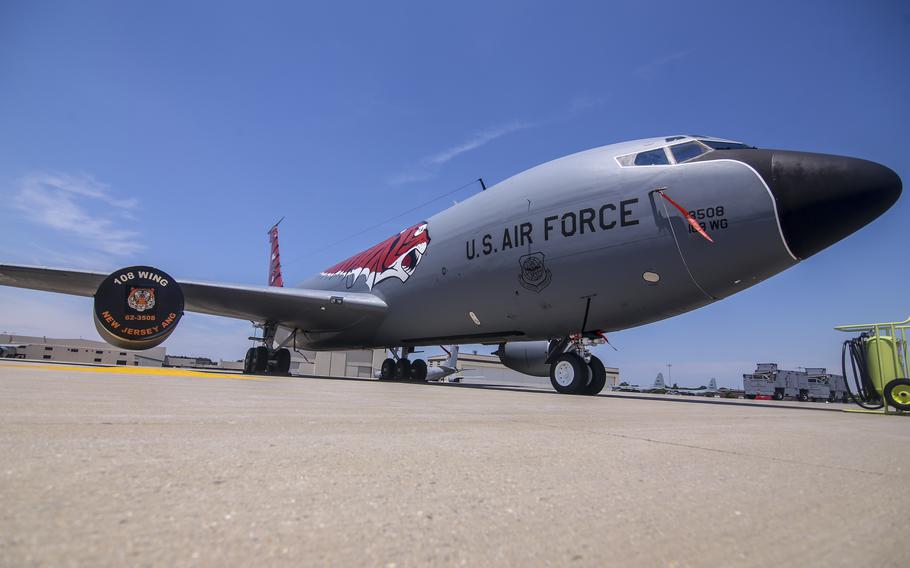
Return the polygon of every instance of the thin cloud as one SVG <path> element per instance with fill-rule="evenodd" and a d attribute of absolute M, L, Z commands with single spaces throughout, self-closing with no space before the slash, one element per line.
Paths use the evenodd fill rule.
<path fill-rule="evenodd" d="M 410 172 L 406 172 L 393 176 L 388 179 L 388 183 L 391 185 L 403 185 L 408 183 L 412 183 L 426 181 L 436 176 L 435 172 L 423 171 L 412 171 Z"/>
<path fill-rule="evenodd" d="M 388 181 L 392 185 L 399 185 L 432 179 L 437 173 L 439 168 L 448 162 L 467 152 L 477 149 L 501 137 L 514 132 L 537 126 L 537 124 L 523 121 L 514 121 L 509 123 L 489 128 L 475 134 L 467 140 L 459 144 L 421 159 L 416 167 L 410 170 L 391 177 Z"/>
<path fill-rule="evenodd" d="M 567 113 L 567 117 L 571 118 L 587 111 L 605 104 L 609 99 L 605 96 L 595 96 L 579 95 L 570 100 Z"/>
<path fill-rule="evenodd" d="M 117 256 L 128 256 L 146 249 L 139 241 L 139 232 L 120 228 L 117 219 L 131 219 L 131 211 L 138 205 L 134 199 L 122 199 L 112 194 L 107 185 L 99 182 L 90 176 L 73 176 L 57 174 L 39 173 L 20 179 L 14 205 L 33 223 L 56 231 L 66 236 L 76 238 L 88 248 L 104 253 Z"/>
<path fill-rule="evenodd" d="M 666 66 L 689 55 L 689 49 L 672 53 L 636 68 L 635 72 L 641 79 L 654 79 L 660 72 Z"/>
<path fill-rule="evenodd" d="M 535 124 L 519 121 L 515 121 L 508 124 L 487 129 L 477 134 L 470 139 L 458 145 L 423 159 L 422 164 L 432 166 L 440 166 L 460 155 L 464 153 L 478 148 L 490 142 L 507 134 L 532 127 Z"/>
<path fill-rule="evenodd" d="M 517 120 L 485 129 L 476 133 L 464 142 L 420 159 L 415 166 L 388 179 L 389 185 L 400 185 L 425 181 L 435 178 L 441 167 L 465 153 L 475 150 L 501 137 L 520 131 L 568 120 L 602 105 L 609 99 L 605 96 L 578 95 L 569 100 L 568 105 L 551 115 L 536 121 Z"/>

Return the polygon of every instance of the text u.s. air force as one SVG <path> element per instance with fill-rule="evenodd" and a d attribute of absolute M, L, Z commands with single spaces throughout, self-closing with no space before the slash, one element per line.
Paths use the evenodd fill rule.
<path fill-rule="evenodd" d="M 555 238 L 571 238 L 587 234 L 634 226 L 640 223 L 640 206 L 638 197 L 614 202 L 605 203 L 596 208 L 584 208 L 546 217 L 537 221 L 528 221 L 507 226 L 503 228 L 466 241 L 466 258 L 470 260 L 529 245 L 549 241 Z M 721 205 L 688 211 L 689 216 L 705 230 L 717 231 L 727 229 L 729 225 L 725 215 L 725 207 Z M 694 227 L 689 226 L 689 233 L 695 233 Z"/>
<path fill-rule="evenodd" d="M 466 241 L 466 258 L 472 259 L 556 238 L 569 238 L 581 235 L 637 225 L 639 221 L 636 217 L 635 205 L 640 201 L 637 197 L 616 202 L 605 203 L 597 208 L 586 208 L 570 211 L 557 215 L 546 216 L 541 220 L 524 222 L 505 227 L 500 231 L 495 231 Z"/>

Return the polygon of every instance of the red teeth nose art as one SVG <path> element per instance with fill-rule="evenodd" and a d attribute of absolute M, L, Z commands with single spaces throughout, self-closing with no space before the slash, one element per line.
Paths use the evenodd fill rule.
<path fill-rule="evenodd" d="M 363 275 L 368 288 L 372 289 L 378 283 L 389 278 L 397 278 L 403 282 L 407 281 L 416 268 L 426 251 L 430 242 L 428 224 L 424 221 L 413 226 L 390 238 L 323 271 L 321 275 L 325 277 L 344 277 L 349 288 Z"/>

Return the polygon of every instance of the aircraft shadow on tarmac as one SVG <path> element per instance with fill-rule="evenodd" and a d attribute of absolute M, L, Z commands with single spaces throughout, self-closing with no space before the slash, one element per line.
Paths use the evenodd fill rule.
<path fill-rule="evenodd" d="M 674 403 L 717 405 L 731 405 L 748 408 L 764 408 L 839 412 L 843 410 L 842 405 L 835 405 L 815 406 L 805 405 L 797 406 L 777 403 L 747 402 L 733 399 L 711 398 L 673 398 L 656 396 L 652 397 L 635 396 L 610 392 L 596 395 L 601 398 L 615 398 L 645 401 L 652 401 Z M 435 382 L 381 381 L 372 378 L 354 377 L 338 377 L 307 375 L 295 375 L 287 378 L 300 378 L 312 380 L 377 382 L 387 384 L 398 384 L 421 387 L 463 388 L 528 393 L 542 395 L 559 395 L 559 392 L 508 385 L 455 383 Z"/>

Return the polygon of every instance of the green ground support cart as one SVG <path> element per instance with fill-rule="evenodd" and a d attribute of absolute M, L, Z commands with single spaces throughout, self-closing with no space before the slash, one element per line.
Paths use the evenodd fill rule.
<path fill-rule="evenodd" d="M 910 413 L 910 383 L 908 371 L 908 354 L 907 331 L 910 327 L 910 318 L 904 321 L 898 322 L 837 326 L 836 330 L 845 332 L 860 333 L 859 337 L 845 341 L 842 353 L 845 381 L 849 390 L 849 381 L 846 375 L 848 356 L 854 375 L 855 393 L 851 391 L 854 401 L 865 409 L 872 410 L 880 410 L 884 413 Z"/>

